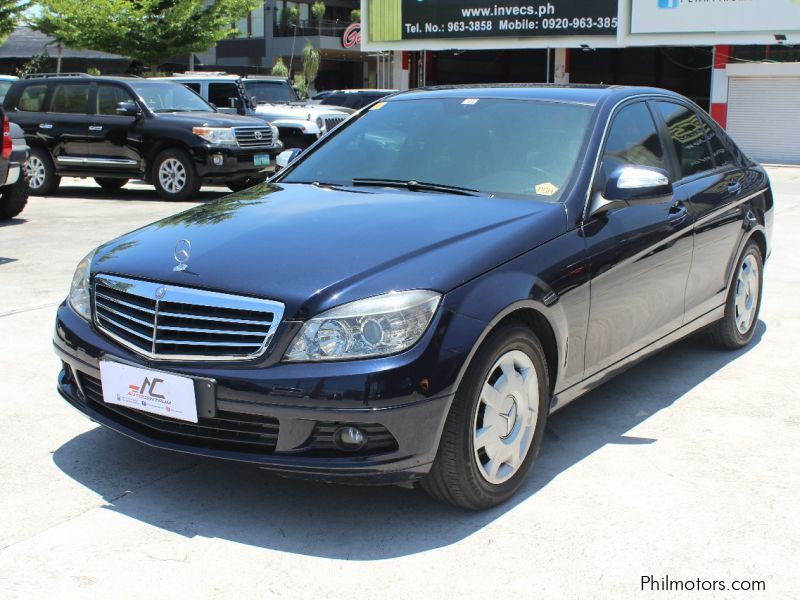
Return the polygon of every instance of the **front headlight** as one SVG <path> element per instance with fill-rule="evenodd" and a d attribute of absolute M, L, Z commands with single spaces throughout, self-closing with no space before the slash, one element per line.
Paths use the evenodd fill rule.
<path fill-rule="evenodd" d="M 323 313 L 307 321 L 292 343 L 284 358 L 288 361 L 315 361 L 338 360 L 384 356 L 404 351 L 414 345 L 424 334 L 434 315 L 441 297 L 439 293 L 427 290 L 415 290 L 402 292 L 394 292 L 346 304 Z"/>
<path fill-rule="evenodd" d="M 214 127 L 193 127 L 192 132 L 211 144 L 220 145 L 236 145 L 237 141 L 234 132 L 232 128 Z"/>
<path fill-rule="evenodd" d="M 279 131 L 277 127 L 271 124 L 269 125 L 272 131 L 272 135 L 273 143 L 277 142 L 279 138 Z"/>
<path fill-rule="evenodd" d="M 72 279 L 69 295 L 69 302 L 73 309 L 81 316 L 87 320 L 91 320 L 90 276 L 90 269 L 92 260 L 96 251 L 95 249 L 79 262 Z"/>
<path fill-rule="evenodd" d="M 317 117 L 316 121 L 317 127 L 321 130 L 319 131 L 324 131 L 325 129 L 325 123 L 322 117 Z"/>

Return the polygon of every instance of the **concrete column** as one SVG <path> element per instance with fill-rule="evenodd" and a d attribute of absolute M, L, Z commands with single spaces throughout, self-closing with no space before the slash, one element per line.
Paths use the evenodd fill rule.
<path fill-rule="evenodd" d="M 728 45 L 718 45 L 714 47 L 713 60 L 713 67 L 711 77 L 710 106 L 710 114 L 724 129 L 727 125 L 728 97 L 728 83 L 727 66 L 730 61 L 730 57 L 732 52 L 732 46 Z"/>
<path fill-rule="evenodd" d="M 564 48 L 555 48 L 554 63 L 553 83 L 558 84 L 567 84 L 570 82 L 569 63 L 569 55 L 570 49 Z"/>
<path fill-rule="evenodd" d="M 263 7 L 264 13 L 264 41 L 265 43 L 264 56 L 262 60 L 262 65 L 267 68 L 271 68 L 277 58 L 274 51 L 274 25 L 277 9 L 276 0 L 266 0 Z"/>
<path fill-rule="evenodd" d="M 409 72 L 410 62 L 409 53 L 400 51 L 393 51 L 391 87 L 400 91 L 404 91 L 409 89 Z"/>

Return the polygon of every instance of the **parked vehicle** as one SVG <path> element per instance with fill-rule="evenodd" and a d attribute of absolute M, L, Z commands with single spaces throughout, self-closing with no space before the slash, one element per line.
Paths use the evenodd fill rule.
<path fill-rule="evenodd" d="M 0 108 L 0 122 L 2 122 L 2 149 L 0 153 L 0 220 L 13 218 L 22 212 L 28 200 L 29 190 L 24 171 L 23 166 L 29 155 L 29 148 L 26 143 L 23 132 L 16 124 L 10 123 L 6 114 Z"/>
<path fill-rule="evenodd" d="M 352 111 L 339 108 L 324 108 L 301 101 L 287 78 L 268 76 L 242 78 L 224 73 L 191 72 L 164 79 L 182 83 L 195 91 L 222 111 L 261 118 L 278 128 L 280 138 L 285 147 L 307 148 L 319 138 L 348 117 Z"/>
<path fill-rule="evenodd" d="M 325 106 L 338 106 L 358 110 L 397 92 L 397 90 L 385 89 L 346 89 L 327 92 L 319 100 L 319 104 Z"/>
<path fill-rule="evenodd" d="M 0 75 L 0 103 L 1 105 L 8 91 L 13 83 L 18 80 L 18 77 L 9 75 Z"/>
<path fill-rule="evenodd" d="M 57 388 L 69 403 L 102 425 L 156 447 L 250 463 L 288 475 L 360 483 L 420 483 L 433 497 L 471 509 L 488 508 L 510 498 L 524 481 L 542 444 L 547 416 L 639 360 L 699 330 L 717 347 L 736 349 L 749 344 L 758 330 L 764 262 L 769 254 L 774 215 L 772 190 L 765 170 L 747 158 L 705 112 L 680 95 L 658 89 L 610 87 L 469 86 L 406 92 L 357 115 L 303 154 L 264 186 L 154 223 L 99 246 L 78 264 L 68 298 L 58 310 L 54 348 L 63 362 Z"/>
<path fill-rule="evenodd" d="M 153 184 L 161 197 L 171 200 L 182 200 L 193 196 L 202 184 L 221 183 L 236 191 L 267 179 L 267 170 L 282 149 L 274 128 L 257 119 L 220 113 L 196 94 L 179 84 L 135 78 L 81 76 L 37 76 L 14 82 L 4 102 L 9 119 L 22 127 L 32 152 L 26 164 L 32 194 L 47 195 L 56 192 L 62 176 L 93 177 L 104 189 L 117 190 L 130 179 L 142 179 Z"/>

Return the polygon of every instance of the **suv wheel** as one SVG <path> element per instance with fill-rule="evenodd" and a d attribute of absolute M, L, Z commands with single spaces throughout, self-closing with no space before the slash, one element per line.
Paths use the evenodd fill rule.
<path fill-rule="evenodd" d="M 497 330 L 486 340 L 473 359 L 455 397 L 445 424 L 436 458 L 431 471 L 421 484 L 428 493 L 442 501 L 473 510 L 489 508 L 507 500 L 518 490 L 532 466 L 542 441 L 549 408 L 549 377 L 544 352 L 538 338 L 525 326 L 513 323 Z"/>
<path fill-rule="evenodd" d="M 41 148 L 32 148 L 28 159 L 25 163 L 24 167 L 31 195 L 45 196 L 54 193 L 59 187 L 61 178 L 57 175 L 49 152 Z"/>
<path fill-rule="evenodd" d="M 169 149 L 159 154 L 156 158 L 153 165 L 152 179 L 157 192 L 162 198 L 169 200 L 184 200 L 196 194 L 200 187 L 201 181 L 188 154 L 180 149 Z"/>
<path fill-rule="evenodd" d="M 108 178 L 97 177 L 94 178 L 96 182 L 103 190 L 110 191 L 115 191 L 121 189 L 128 181 L 128 179 Z"/>
<path fill-rule="evenodd" d="M 24 177 L 21 177 L 15 184 L 0 188 L 0 219 L 10 219 L 15 217 L 20 214 L 26 205 L 29 195 L 29 189 Z"/>

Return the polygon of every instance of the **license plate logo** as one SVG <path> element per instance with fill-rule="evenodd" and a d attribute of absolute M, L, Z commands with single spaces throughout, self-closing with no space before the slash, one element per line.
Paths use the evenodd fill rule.
<path fill-rule="evenodd" d="M 104 402 L 194 423 L 198 423 L 197 408 L 193 379 L 131 366 L 103 360 L 100 364 L 102 391 Z"/>

